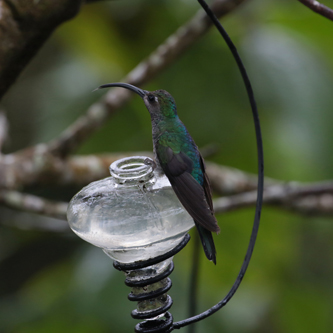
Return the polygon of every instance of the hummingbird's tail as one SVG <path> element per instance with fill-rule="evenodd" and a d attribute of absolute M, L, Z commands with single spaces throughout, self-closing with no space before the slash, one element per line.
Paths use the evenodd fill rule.
<path fill-rule="evenodd" d="M 212 235 L 211 231 L 208 230 L 197 224 L 196 223 L 196 227 L 199 233 L 200 238 L 204 249 L 205 254 L 208 259 L 208 260 L 213 261 L 216 266 L 216 251 L 215 246 Z"/>

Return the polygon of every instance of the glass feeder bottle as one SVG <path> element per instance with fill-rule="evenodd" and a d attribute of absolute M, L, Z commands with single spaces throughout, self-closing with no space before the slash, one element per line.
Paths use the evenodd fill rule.
<path fill-rule="evenodd" d="M 74 196 L 69 205 L 67 216 L 70 227 L 78 236 L 96 246 L 101 247 L 106 254 L 117 262 L 113 266 L 125 272 L 127 285 L 132 287 L 132 291 L 129 295 L 129 300 L 138 301 L 137 309 L 132 312 L 133 318 L 153 320 L 165 316 L 166 310 L 172 306 L 172 300 L 165 292 L 171 288 L 171 280 L 167 277 L 173 270 L 172 254 L 174 249 L 185 246 L 189 239 L 187 233 L 194 225 L 193 220 L 183 207 L 175 194 L 167 177 L 152 167 L 153 162 L 143 156 L 136 156 L 121 159 L 111 164 L 110 168 L 111 176 L 107 178 L 91 183 Z M 166 253 L 171 253 L 171 257 L 159 262 L 158 257 L 162 258 Z"/>

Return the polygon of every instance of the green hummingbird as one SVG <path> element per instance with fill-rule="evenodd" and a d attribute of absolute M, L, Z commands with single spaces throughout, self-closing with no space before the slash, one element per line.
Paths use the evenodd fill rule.
<path fill-rule="evenodd" d="M 220 230 L 214 214 L 209 180 L 205 170 L 204 161 L 194 141 L 181 121 L 178 116 L 175 102 L 173 97 L 166 90 L 147 91 L 126 83 L 111 83 L 102 85 L 98 89 L 112 87 L 122 87 L 130 90 L 138 94 L 143 100 L 151 116 L 152 128 L 153 145 L 156 167 L 164 172 L 171 184 L 173 189 L 181 203 L 193 219 L 197 228 L 207 258 L 216 264 L 216 252 L 212 232 L 219 232 Z"/>

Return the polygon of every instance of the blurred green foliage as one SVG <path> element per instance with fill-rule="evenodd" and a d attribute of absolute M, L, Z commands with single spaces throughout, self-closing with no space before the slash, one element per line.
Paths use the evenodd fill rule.
<path fill-rule="evenodd" d="M 222 21 L 240 51 L 253 83 L 262 123 L 267 176 L 283 180 L 312 181 L 332 178 L 333 68 L 333 23 L 309 10 L 297 1 L 256 0 L 248 2 Z M 2 102 L 10 121 L 10 139 L 5 147 L 7 152 L 52 139 L 70 124 L 105 92 L 90 92 L 100 84 L 118 81 L 197 11 L 199 6 L 195 0 L 120 0 L 86 5 L 75 19 L 59 28 L 30 65 Z M 129 317 L 134 306 L 126 297 L 130 290 L 123 283 L 123 275 L 112 268 L 112 262 L 101 251 L 78 239 L 59 221 L 1 208 L 0 220 L 0 332 L 30 333 L 87 332 L 131 332 L 136 322 Z M 217 314 L 198 324 L 197 332 L 258 333 L 262 332 L 285 333 L 329 333 L 333 331 L 333 231 L 332 218 L 306 217 L 271 208 L 265 208 L 262 215 L 262 223 L 253 258 L 242 285 L 230 304 Z M 256 173 L 256 152 L 251 114 L 242 81 L 230 53 L 216 31 L 212 30 L 175 63 L 144 88 L 152 90 L 163 88 L 169 91 L 176 99 L 180 116 L 199 146 L 215 142 L 221 150 L 210 160 Z M 222 232 L 215 237 L 218 255 L 216 267 L 203 259 L 200 275 L 200 311 L 207 309 L 221 299 L 229 289 L 238 272 L 248 243 L 254 210 L 248 209 L 217 216 Z M 152 149 L 149 115 L 137 97 L 131 103 L 117 113 L 79 149 L 80 154 Z M 174 286 L 170 293 L 174 300 L 172 311 L 176 321 L 187 317 L 186 308 L 191 249 L 190 243 L 175 259 L 176 269 L 172 276 Z M 43 189 L 43 195 L 66 201 L 75 193 L 73 189 Z M 29 221 L 50 226 L 50 231 L 31 229 Z"/>

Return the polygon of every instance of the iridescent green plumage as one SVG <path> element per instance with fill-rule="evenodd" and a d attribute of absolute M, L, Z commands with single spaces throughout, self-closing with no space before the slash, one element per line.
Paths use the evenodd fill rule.
<path fill-rule="evenodd" d="M 101 86 L 102 88 L 106 87 L 119 86 L 132 90 L 142 97 L 151 117 L 152 125 L 153 143 L 156 163 L 158 168 L 162 169 L 165 174 L 168 178 L 175 192 L 183 206 L 192 217 L 197 227 L 204 250 L 208 259 L 216 263 L 216 252 L 211 232 L 218 232 L 220 231 L 214 214 L 208 177 L 205 172 L 204 162 L 194 141 L 183 124 L 178 117 L 175 102 L 172 96 L 167 92 L 163 90 L 159 90 L 152 92 L 146 91 L 125 83 L 115 83 Z"/>

